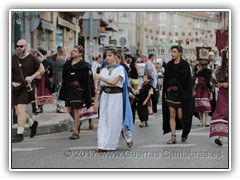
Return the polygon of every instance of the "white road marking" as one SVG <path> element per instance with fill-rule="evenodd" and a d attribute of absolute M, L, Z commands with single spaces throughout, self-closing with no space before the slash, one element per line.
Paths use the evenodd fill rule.
<path fill-rule="evenodd" d="M 209 129 L 209 127 L 201 127 L 203 128 L 192 129 L 190 133 L 195 131 L 206 130 L 204 129 Z"/>
<path fill-rule="evenodd" d="M 45 147 L 41 147 L 39 148 L 12 148 L 12 152 L 24 152 L 35 151 L 45 149 Z"/>
<path fill-rule="evenodd" d="M 82 150 L 95 149 L 93 150 L 97 149 L 97 146 L 76 146 L 72 147 L 64 148 L 64 150 Z M 116 147 L 118 148 L 122 146 L 123 145 L 119 145 L 119 146 Z"/>
<path fill-rule="evenodd" d="M 191 147 L 197 145 L 195 144 L 168 144 L 170 145 L 166 144 L 150 144 L 152 145 L 141 146 L 137 148 L 153 148 L 157 147 L 157 148 L 172 147 Z"/>

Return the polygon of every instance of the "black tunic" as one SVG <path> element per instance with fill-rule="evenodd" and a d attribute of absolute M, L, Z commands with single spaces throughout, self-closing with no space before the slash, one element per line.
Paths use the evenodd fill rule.
<path fill-rule="evenodd" d="M 92 103 L 91 98 L 91 70 L 90 66 L 86 61 L 82 60 L 74 65 L 70 64 L 72 63 L 72 59 L 68 61 L 67 61 L 63 67 L 63 71 L 62 76 L 63 74 L 62 81 L 62 86 L 60 91 L 59 98 L 61 100 L 65 100 L 66 104 L 71 107 L 74 108 L 81 108 L 85 102 L 87 108 L 89 108 L 90 107 Z M 79 86 L 72 87 L 74 86 L 69 86 L 69 82 L 70 83 L 75 81 L 78 81 L 79 85 Z"/>
<path fill-rule="evenodd" d="M 176 66 L 174 66 L 174 60 L 171 60 L 171 61 L 167 63 L 164 75 L 163 84 L 162 102 L 163 122 L 163 133 L 165 134 L 171 131 L 170 128 L 170 120 L 169 109 L 167 105 L 165 100 L 166 90 L 169 85 L 168 83 L 173 78 L 171 77 L 175 75 L 176 79 L 175 80 L 174 85 L 176 85 L 179 93 L 179 98 L 181 102 L 182 112 L 182 119 L 183 125 L 179 122 L 176 112 L 176 130 L 183 129 L 182 137 L 186 137 L 189 133 L 191 129 L 192 121 L 193 104 L 192 93 L 192 78 L 190 69 L 189 65 L 186 61 L 182 60 L 180 60 L 179 64 Z"/>
<path fill-rule="evenodd" d="M 143 103 L 146 99 L 148 96 L 150 89 L 153 88 L 149 83 L 147 85 L 143 84 L 141 90 L 140 88 L 140 92 L 137 96 L 138 101 L 136 102 L 138 103 L 137 106 L 137 110 L 139 118 L 141 122 L 146 121 L 148 121 L 148 105 L 143 105 Z"/>

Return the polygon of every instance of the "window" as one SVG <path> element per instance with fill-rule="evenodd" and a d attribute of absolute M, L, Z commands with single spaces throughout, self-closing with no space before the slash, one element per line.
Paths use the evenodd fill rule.
<path fill-rule="evenodd" d="M 179 23 L 179 18 L 177 14 L 174 14 L 173 21 L 174 25 L 178 25 Z"/>
<path fill-rule="evenodd" d="M 174 36 L 173 39 L 173 43 L 176 44 L 177 44 L 179 39 L 177 38 L 179 37 Z"/>
<path fill-rule="evenodd" d="M 154 48 L 148 48 L 148 54 L 153 53 L 154 53 Z"/>
<path fill-rule="evenodd" d="M 166 36 L 159 36 L 159 41 L 162 43 L 166 43 Z"/>
<path fill-rule="evenodd" d="M 173 30 L 174 35 L 177 31 L 178 33 L 178 26 L 174 26 L 173 29 Z"/>
<path fill-rule="evenodd" d="M 151 13 L 149 13 L 149 21 L 153 21 L 153 14 Z"/>
<path fill-rule="evenodd" d="M 59 46 L 63 46 L 63 29 L 62 29 L 58 27 L 57 26 L 56 37 L 56 47 Z"/>
<path fill-rule="evenodd" d="M 38 30 L 37 33 L 37 46 L 46 50 L 49 50 L 50 48 L 50 40 L 49 42 L 51 31 L 46 30 L 44 31 Z"/>
<path fill-rule="evenodd" d="M 167 19 L 167 15 L 166 12 L 160 12 L 159 15 L 159 19 L 162 20 L 166 20 Z"/>
<path fill-rule="evenodd" d="M 160 24 L 159 27 L 160 32 L 163 32 L 164 31 L 165 33 L 166 29 L 166 24 Z"/>

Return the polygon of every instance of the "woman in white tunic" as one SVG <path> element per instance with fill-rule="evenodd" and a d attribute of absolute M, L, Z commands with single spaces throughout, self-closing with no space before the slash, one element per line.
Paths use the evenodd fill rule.
<path fill-rule="evenodd" d="M 100 75 L 95 75 L 95 79 L 96 79 L 100 82 L 96 93 L 95 100 L 95 112 L 98 108 L 98 101 L 100 92 L 101 92 L 100 101 L 99 117 L 98 134 L 98 147 L 97 152 L 102 152 L 112 150 L 116 150 L 121 132 L 122 130 L 124 138 L 125 139 L 129 148 L 132 147 L 133 143 L 131 138 L 131 134 L 129 130 L 130 129 L 123 125 L 124 115 L 124 106 L 123 89 L 124 83 L 126 79 L 124 67 L 116 64 L 117 52 L 117 48 L 111 45 L 109 49 L 106 53 L 106 57 L 108 66 L 101 71 Z"/>

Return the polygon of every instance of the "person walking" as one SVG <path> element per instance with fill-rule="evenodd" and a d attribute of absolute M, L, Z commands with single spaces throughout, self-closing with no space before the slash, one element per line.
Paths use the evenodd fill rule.
<path fill-rule="evenodd" d="M 209 126 L 208 119 L 208 113 L 211 112 L 211 106 L 210 102 L 213 98 L 212 88 L 210 84 L 211 76 L 211 70 L 207 68 L 208 63 L 204 60 L 203 60 L 197 65 L 198 71 L 196 77 L 195 83 L 193 87 L 193 94 L 195 97 L 195 112 L 199 112 L 200 122 L 198 125 L 199 126 L 205 126 L 205 127 Z"/>
<path fill-rule="evenodd" d="M 54 79 L 56 86 L 56 95 L 57 103 L 56 112 L 59 113 L 64 113 L 64 107 L 63 103 L 65 103 L 59 99 L 59 95 L 62 84 L 62 78 L 64 74 L 63 73 L 63 67 L 67 60 L 67 52 L 66 48 L 62 47 L 58 49 L 58 51 L 55 63 Z"/>
<path fill-rule="evenodd" d="M 38 123 L 37 121 L 33 121 L 30 117 L 27 112 L 27 105 L 30 103 L 35 102 L 35 87 L 34 80 L 38 77 L 43 75 L 45 71 L 44 67 L 39 59 L 35 56 L 27 51 L 28 45 L 25 39 L 21 39 L 17 42 L 16 49 L 16 54 L 12 56 L 12 92 L 14 103 L 16 107 L 17 122 L 18 122 L 17 134 L 12 139 L 12 143 L 15 143 L 23 141 L 23 137 L 24 129 L 26 123 L 28 124 L 31 130 L 30 137 L 34 137 L 37 131 Z"/>
<path fill-rule="evenodd" d="M 152 111 L 153 113 L 157 113 L 157 103 L 158 101 L 157 96 L 158 92 L 156 92 L 157 87 L 157 83 L 158 77 L 156 68 L 154 64 L 153 65 L 154 58 L 155 60 L 155 55 L 153 54 L 149 54 L 149 57 L 147 62 L 146 63 L 144 71 L 144 74 L 146 74 L 151 77 L 150 84 L 153 86 L 154 90 L 154 95 L 151 96 L 152 106 Z"/>
<path fill-rule="evenodd" d="M 216 69 L 215 73 L 213 73 L 212 83 L 217 87 L 219 88 L 217 101 L 216 106 L 216 108 L 212 116 L 212 118 L 210 126 L 210 137 L 217 136 L 219 137 L 215 139 L 215 143 L 221 146 L 223 143 L 223 137 L 228 137 L 228 130 L 229 110 L 229 97 L 228 99 L 229 94 L 228 87 L 229 87 L 228 80 L 228 49 L 225 49 L 221 51 L 222 62 L 221 66 Z"/>
<path fill-rule="evenodd" d="M 176 130 L 183 129 L 181 137 L 182 142 L 186 141 L 190 132 L 192 123 L 193 101 L 192 96 L 192 78 L 190 68 L 188 63 L 181 58 L 183 52 L 183 48 L 179 45 L 175 45 L 171 47 L 171 52 L 172 60 L 167 63 L 165 70 L 163 83 L 162 102 L 163 126 L 163 133 L 165 134 L 171 132 L 171 139 L 166 144 L 176 144 Z"/>
<path fill-rule="evenodd" d="M 138 89 L 138 83 L 139 85 L 138 78 L 139 74 L 140 76 L 140 71 L 138 66 L 137 63 L 137 58 L 135 57 L 133 57 L 131 62 L 130 65 L 130 75 L 129 77 L 130 83 L 133 89 L 136 90 Z"/>
<path fill-rule="evenodd" d="M 215 53 L 211 51 L 208 53 L 208 67 L 211 71 L 212 73 L 216 70 L 217 66 L 215 59 Z M 213 116 L 212 115 L 215 110 L 216 106 L 216 97 L 215 99 L 216 95 L 216 91 L 214 87 L 212 92 L 213 94 L 213 98 L 210 103 L 211 105 L 211 112 L 209 112 L 209 116 Z"/>
<path fill-rule="evenodd" d="M 128 92 L 129 94 L 130 85 L 127 74 L 123 66 L 116 64 L 116 60 L 118 52 L 116 45 L 110 45 L 106 52 L 106 57 L 108 65 L 101 71 L 100 75 L 95 75 L 95 79 L 100 81 L 95 97 L 95 103 L 94 105 L 95 111 L 98 111 L 98 105 L 100 108 L 99 111 L 98 140 L 98 147 L 96 152 L 103 152 L 111 150 L 116 150 L 121 132 L 129 148 L 132 147 L 133 143 L 131 133 L 134 129 L 133 120 L 129 98 Z M 99 105 L 98 100 L 100 101 L 100 107 Z M 100 100 L 99 99 L 100 95 Z"/>
<path fill-rule="evenodd" d="M 38 79 L 37 94 L 37 113 L 43 113 L 43 108 L 44 104 L 53 104 L 54 102 L 52 94 L 54 91 L 51 80 L 50 80 L 53 76 L 53 71 L 52 67 L 50 63 L 47 59 L 47 51 L 43 50 L 44 49 L 40 49 L 35 51 L 43 65 L 45 69 L 45 73 L 43 75 L 39 81 Z"/>
<path fill-rule="evenodd" d="M 144 75 L 143 78 L 143 82 L 141 88 L 139 92 L 139 94 L 137 94 L 137 110 L 139 118 L 141 122 L 142 123 L 138 126 L 140 127 L 144 127 L 144 124 L 147 128 L 149 126 L 148 123 L 148 114 L 149 116 L 147 102 L 148 102 L 151 96 L 152 94 L 153 96 L 153 89 L 149 82 L 150 82 L 151 77 L 147 75 Z"/>
<path fill-rule="evenodd" d="M 84 49 L 80 46 L 76 46 L 72 51 L 72 59 L 71 59 L 64 64 L 63 69 L 63 77 L 62 85 L 59 96 L 59 99 L 65 101 L 65 105 L 68 107 L 68 111 L 74 120 L 74 128 L 72 129 L 73 133 L 72 134 L 69 138 L 71 140 L 75 140 L 80 138 L 79 135 L 80 128 L 79 123 L 79 111 L 83 106 L 84 103 L 88 109 L 91 105 L 92 104 L 91 95 L 90 70 L 91 70 L 89 64 L 84 61 L 83 57 Z"/>

